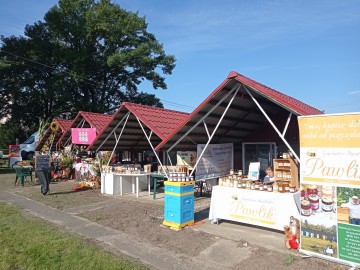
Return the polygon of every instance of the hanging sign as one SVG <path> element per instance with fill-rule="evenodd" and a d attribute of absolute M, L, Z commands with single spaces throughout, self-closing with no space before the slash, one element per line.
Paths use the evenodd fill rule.
<path fill-rule="evenodd" d="M 89 145 L 93 143 L 96 137 L 96 128 L 73 128 L 71 129 L 72 143 L 74 144 L 85 145 Z"/>
<path fill-rule="evenodd" d="M 300 141 L 300 153 L 301 167 L 300 171 L 301 197 L 301 247 L 300 252 L 330 260 L 348 264 L 354 267 L 360 267 L 360 206 L 359 202 L 360 194 L 360 113 L 309 116 L 299 117 Z"/>

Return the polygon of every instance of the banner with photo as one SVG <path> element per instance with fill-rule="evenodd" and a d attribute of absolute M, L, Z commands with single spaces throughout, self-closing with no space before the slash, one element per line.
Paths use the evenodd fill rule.
<path fill-rule="evenodd" d="M 227 143 L 225 144 L 209 144 L 205 152 L 199 162 L 196 169 L 196 179 L 203 179 L 221 176 L 228 174 L 233 167 L 233 143 Z M 197 159 L 198 159 L 206 144 L 197 144 Z"/>
<path fill-rule="evenodd" d="M 300 197 L 301 203 L 301 227 L 300 252 L 310 255 L 347 264 L 356 267 L 360 267 L 360 201 L 360 113 L 349 113 L 347 114 L 335 114 L 298 117 L 300 134 L 300 158 L 301 162 L 300 175 L 301 193 Z"/>

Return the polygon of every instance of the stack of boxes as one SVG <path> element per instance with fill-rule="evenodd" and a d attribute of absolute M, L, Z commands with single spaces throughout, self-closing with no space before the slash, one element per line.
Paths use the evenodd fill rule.
<path fill-rule="evenodd" d="M 165 181 L 164 184 L 165 188 L 164 209 L 164 218 L 163 225 L 169 226 L 175 228 L 181 228 L 194 223 L 194 181 L 184 182 L 175 182 Z"/>

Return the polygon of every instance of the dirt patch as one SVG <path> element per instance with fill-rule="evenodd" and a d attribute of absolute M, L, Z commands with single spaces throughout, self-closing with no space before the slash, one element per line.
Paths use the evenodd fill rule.
<path fill-rule="evenodd" d="M 150 204 L 146 202 L 130 200 L 121 200 L 121 203 L 103 208 L 98 210 L 87 212 L 81 215 L 83 217 L 119 231 L 122 231 L 130 235 L 140 242 L 144 241 L 162 248 L 171 250 L 178 254 L 185 254 L 191 256 L 198 255 L 202 250 L 215 242 L 216 238 L 212 235 L 203 232 L 195 231 L 188 227 L 178 231 L 175 231 L 166 226 L 161 226 L 163 219 L 163 204 Z M 202 209 L 197 208 L 201 211 Z"/>
<path fill-rule="evenodd" d="M 15 192 L 20 195 L 34 200 L 45 204 L 50 206 L 61 210 L 79 206 L 92 204 L 112 199 L 111 197 L 102 195 L 99 188 L 95 190 L 91 189 L 83 191 L 74 191 L 71 189 L 79 183 L 72 181 L 65 181 L 63 182 L 55 182 L 50 184 L 50 193 L 45 196 L 40 192 L 40 185 L 30 186 L 22 188 L 17 188 Z"/>

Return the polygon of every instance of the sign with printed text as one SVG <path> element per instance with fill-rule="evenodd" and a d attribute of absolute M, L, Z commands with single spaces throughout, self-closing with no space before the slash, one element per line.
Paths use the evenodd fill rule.
<path fill-rule="evenodd" d="M 36 155 L 35 158 L 35 166 L 36 170 L 47 169 L 49 169 L 51 166 L 50 156 L 48 155 Z"/>
<path fill-rule="evenodd" d="M 96 128 L 72 128 L 71 131 L 72 139 L 72 143 L 74 144 L 85 145 L 89 145 L 93 143 L 96 137 Z"/>
<path fill-rule="evenodd" d="M 224 175 L 229 174 L 231 169 L 233 169 L 233 143 L 228 143 L 226 144 L 209 144 L 206 149 L 196 168 L 196 178 L 198 179 L 216 177 Z M 197 157 L 198 159 L 205 146 L 204 144 L 197 144 Z"/>
<path fill-rule="evenodd" d="M 299 192 L 293 193 L 285 193 L 281 194 L 270 192 L 261 192 L 261 196 L 259 195 L 259 191 L 240 189 L 229 187 L 220 186 L 213 186 L 209 217 L 212 220 L 216 218 L 223 219 L 255 225 L 283 231 L 284 225 L 289 223 L 289 217 L 291 216 L 298 217 L 299 214 L 297 202 L 299 201 Z"/>
<path fill-rule="evenodd" d="M 194 166 L 196 162 L 196 152 L 194 151 L 177 151 L 177 166 L 186 166 L 190 169 L 192 169 Z"/>
<path fill-rule="evenodd" d="M 349 113 L 347 114 L 321 115 L 299 117 L 300 143 L 300 183 L 303 190 L 301 198 L 301 252 L 326 259 L 327 258 L 351 265 L 360 266 L 360 250 L 358 244 L 360 240 L 360 206 L 359 202 L 360 194 L 360 113 Z"/>

